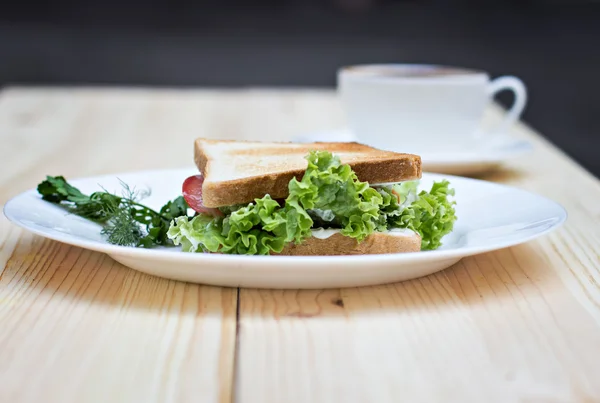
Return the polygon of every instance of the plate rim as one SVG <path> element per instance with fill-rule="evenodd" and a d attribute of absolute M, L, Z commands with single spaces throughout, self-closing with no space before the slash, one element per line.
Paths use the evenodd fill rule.
<path fill-rule="evenodd" d="M 529 235 L 517 240 L 500 242 L 489 245 L 462 247 L 454 249 L 369 255 L 305 256 L 289 256 L 273 255 L 265 256 L 175 252 L 162 249 L 150 249 L 115 245 L 77 238 L 75 236 L 51 234 L 27 225 L 14 217 L 9 211 L 20 199 L 36 193 L 36 188 L 26 190 L 8 200 L 3 207 L 3 214 L 11 223 L 17 226 L 42 237 L 63 243 L 111 255 L 152 258 L 171 261 L 180 260 L 190 263 L 197 262 L 204 262 L 208 263 L 228 261 L 241 263 L 250 259 L 254 263 L 279 261 L 280 262 L 333 263 L 356 264 L 375 259 L 382 261 L 401 261 L 405 263 L 466 257 L 522 244 L 542 236 L 560 227 L 568 219 L 568 212 L 561 204 L 545 196 L 512 186 L 474 178 L 425 172 L 422 177 L 430 177 L 434 180 L 446 178 L 452 183 L 453 179 L 492 186 L 519 192 L 553 204 L 560 212 L 558 220 L 542 231 Z M 153 173 L 186 172 L 193 168 L 167 168 L 124 172 L 68 179 L 71 183 L 82 181 L 98 180 L 128 175 L 149 175 Z"/>

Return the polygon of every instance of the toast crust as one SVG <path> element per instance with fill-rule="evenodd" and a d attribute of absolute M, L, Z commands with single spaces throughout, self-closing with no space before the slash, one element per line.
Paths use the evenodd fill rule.
<path fill-rule="evenodd" d="M 417 234 L 393 235 L 386 233 L 373 233 L 359 243 L 356 239 L 337 233 L 327 238 L 323 239 L 312 237 L 299 244 L 287 244 L 279 255 L 314 256 L 347 255 L 357 255 L 376 254 L 399 253 L 417 252 L 421 250 L 421 237 Z"/>
<path fill-rule="evenodd" d="M 288 197 L 288 185 L 291 178 L 301 179 L 306 169 L 305 155 L 311 150 L 327 150 L 339 155 L 343 163 L 348 163 L 356 173 L 359 180 L 374 183 L 398 182 L 419 179 L 422 173 L 420 156 L 379 150 L 359 143 L 266 143 L 225 140 L 209 140 L 200 138 L 195 141 L 194 158 L 196 164 L 205 179 L 203 186 L 203 202 L 206 207 L 219 207 L 247 203 L 268 194 L 275 199 Z M 216 171 L 226 166 L 230 169 L 230 165 L 235 165 L 238 170 L 248 172 L 247 176 L 236 178 L 224 178 L 214 179 Z M 235 146 L 230 150 L 227 146 Z"/>

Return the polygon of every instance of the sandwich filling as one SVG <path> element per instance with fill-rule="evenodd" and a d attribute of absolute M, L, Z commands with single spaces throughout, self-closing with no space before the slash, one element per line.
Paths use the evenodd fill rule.
<path fill-rule="evenodd" d="M 319 228 L 311 230 L 311 236 L 318 239 L 327 239 L 338 233 L 342 233 L 340 229 L 330 228 Z M 384 232 L 387 234 L 394 236 L 412 236 L 416 233 L 409 229 L 395 228 Z"/>
<path fill-rule="evenodd" d="M 374 232 L 404 232 L 409 230 L 421 235 L 421 250 L 431 250 L 440 247 L 442 237 L 452 231 L 456 218 L 453 201 L 448 198 L 454 194 L 447 181 L 436 182 L 429 191 L 417 192 L 418 181 L 376 185 L 360 181 L 349 165 L 341 163 L 340 158 L 327 151 L 312 151 L 307 156 L 308 166 L 302 180 L 292 179 L 289 183 L 289 196 L 284 200 L 275 200 L 267 195 L 248 204 L 209 209 L 202 205 L 201 179 L 198 186 L 187 186 L 184 196 L 190 206 L 199 213 L 192 218 L 185 216 L 179 217 L 172 221 L 167 234 L 168 238 L 188 252 L 213 252 L 234 254 L 263 255 L 281 252 L 287 243 L 300 243 L 323 230 L 354 238 L 360 242 Z"/>

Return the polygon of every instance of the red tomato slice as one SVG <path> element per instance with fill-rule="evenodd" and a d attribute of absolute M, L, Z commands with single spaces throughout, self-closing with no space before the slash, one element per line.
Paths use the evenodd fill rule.
<path fill-rule="evenodd" d="M 223 213 L 219 210 L 215 208 L 210 208 L 203 205 L 202 186 L 204 179 L 202 175 L 195 175 L 187 178 L 182 185 L 182 192 L 185 200 L 192 209 L 201 214 L 207 214 L 215 216 L 223 216 Z"/>

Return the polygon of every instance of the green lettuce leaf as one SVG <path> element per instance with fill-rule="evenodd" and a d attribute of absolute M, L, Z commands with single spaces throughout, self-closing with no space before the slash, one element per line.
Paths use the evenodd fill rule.
<path fill-rule="evenodd" d="M 286 242 L 290 218 L 285 215 L 285 210 L 281 208 L 279 204 L 268 195 L 238 209 L 225 218 L 200 214 L 190 220 L 186 217 L 176 218 L 171 225 L 167 235 L 177 245 L 181 244 L 184 252 L 215 252 L 235 254 L 264 255 L 274 252 L 281 252 Z M 312 223 L 299 222 L 296 226 L 299 233 L 309 234 Z"/>
<path fill-rule="evenodd" d="M 454 190 L 449 187 L 449 182 L 445 180 L 440 182 L 435 182 L 429 192 L 421 191 L 412 202 L 405 207 L 400 209 L 398 214 L 388 214 L 387 219 L 388 229 L 397 228 L 408 228 L 418 233 L 422 239 L 421 250 L 430 250 L 437 249 L 441 244 L 441 238 L 452 231 L 456 217 L 454 206 L 456 202 L 448 200 L 448 196 L 454 195 Z M 410 192 L 404 193 L 398 190 L 410 200 Z"/>
<path fill-rule="evenodd" d="M 317 215 L 320 219 L 318 223 L 322 224 L 323 217 L 327 217 L 329 222 L 335 222 L 336 226 L 340 228 L 343 235 L 355 238 L 360 241 L 376 230 L 379 217 L 379 211 L 383 201 L 382 195 L 375 189 L 370 187 L 367 182 L 360 182 L 350 166 L 342 164 L 339 158 L 326 151 L 312 151 L 307 158 L 308 167 L 301 181 L 294 179 L 290 181 L 289 188 L 290 194 L 286 202 L 286 207 L 290 202 L 299 204 L 298 210 L 308 211 L 308 217 Z"/>

